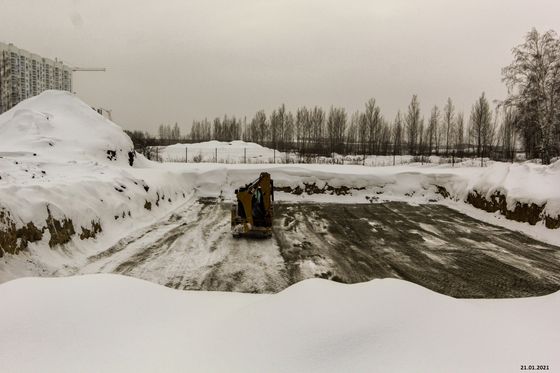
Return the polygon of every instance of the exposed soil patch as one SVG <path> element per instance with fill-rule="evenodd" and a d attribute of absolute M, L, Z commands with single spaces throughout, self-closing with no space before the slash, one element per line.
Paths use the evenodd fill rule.
<path fill-rule="evenodd" d="M 449 198 L 450 196 L 449 192 L 443 187 L 435 184 L 436 190 L 437 188 L 436 193 L 439 194 L 445 198 Z"/>
<path fill-rule="evenodd" d="M 48 216 L 46 221 L 47 227 L 51 236 L 49 242 L 49 247 L 53 248 L 57 245 L 61 245 L 66 243 L 70 241 L 72 236 L 76 233 L 71 219 L 65 218 L 61 220 L 54 219 L 51 214 L 50 209 L 47 207 Z"/>
<path fill-rule="evenodd" d="M 81 229 L 82 231 L 80 235 L 80 239 L 82 240 L 96 237 L 98 233 L 102 232 L 102 228 L 100 222 L 98 221 L 92 221 L 91 224 L 92 224 L 91 229 L 86 228 L 82 226 Z"/>
<path fill-rule="evenodd" d="M 364 190 L 364 187 L 345 187 L 347 186 L 334 187 L 326 183 L 324 187 L 320 188 L 314 183 L 303 183 L 305 188 L 301 188 L 299 185 L 294 188 L 290 186 L 279 187 L 275 186 L 274 190 L 292 194 L 299 195 L 305 193 L 309 195 L 316 194 L 328 194 L 345 195 L 350 194 L 352 190 Z"/>
<path fill-rule="evenodd" d="M 560 216 L 552 217 L 542 212 L 546 206 L 546 204 L 538 205 L 534 203 L 529 204 L 517 202 L 512 210 L 508 209 L 506 198 L 506 196 L 498 191 L 491 195 L 489 200 L 486 198 L 476 190 L 469 193 L 467 197 L 467 202 L 477 208 L 490 212 L 494 212 L 498 211 L 508 219 L 523 222 L 527 222 L 532 225 L 534 225 L 538 222 L 544 220 L 545 222 L 545 226 L 550 229 L 555 229 L 560 227 Z"/>
<path fill-rule="evenodd" d="M 0 258 L 6 253 L 11 254 L 18 254 L 19 252 L 27 249 L 29 243 L 40 241 L 43 237 L 44 233 L 48 230 L 50 234 L 50 238 L 48 243 L 50 248 L 68 243 L 76 233 L 72 220 L 67 218 L 57 219 L 53 217 L 50 210 L 47 205 L 47 218 L 45 221 L 45 226 L 39 228 L 33 222 L 29 222 L 20 228 L 16 228 L 16 224 L 8 211 L 0 208 Z M 91 227 L 81 227 L 80 239 L 95 238 L 98 233 L 102 232 L 102 228 L 99 221 L 91 221 Z"/>
<path fill-rule="evenodd" d="M 32 222 L 27 223 L 26 225 L 20 228 L 17 228 L 8 211 L 2 209 L 0 212 L 0 257 L 2 257 L 5 253 L 16 254 L 20 251 L 24 250 L 28 247 L 28 243 L 41 240 L 44 228 L 42 230 L 37 228 Z"/>

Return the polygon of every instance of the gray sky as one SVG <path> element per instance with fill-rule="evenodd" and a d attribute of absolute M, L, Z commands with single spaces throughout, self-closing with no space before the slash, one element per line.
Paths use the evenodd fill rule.
<path fill-rule="evenodd" d="M 93 106 L 102 106 L 113 110 L 113 119 L 125 128 L 148 130 L 155 134 L 159 124 L 178 122 L 185 132 L 194 119 L 211 118 L 227 113 L 250 118 L 259 108 L 269 112 L 283 102 L 291 111 L 302 105 L 328 107 L 332 104 L 346 107 L 349 113 L 362 108 L 367 98 L 376 97 L 385 117 L 393 119 L 398 109 L 405 110 L 413 93 L 418 94 L 425 115 L 435 103 L 442 106 L 449 95 L 458 109 L 467 112 L 483 90 L 490 99 L 501 99 L 505 93 L 499 70 L 511 62 L 511 48 L 521 43 L 525 34 L 534 26 L 540 31 L 551 29 L 560 32 L 560 0 L 461 0 L 338 0 L 242 0 L 160 1 L 118 0 L 0 0 L 0 40 L 51 58 L 57 57 L 72 65 L 81 66 L 108 67 L 105 73 L 82 72 L 74 74 L 74 89 L 80 97 Z"/>

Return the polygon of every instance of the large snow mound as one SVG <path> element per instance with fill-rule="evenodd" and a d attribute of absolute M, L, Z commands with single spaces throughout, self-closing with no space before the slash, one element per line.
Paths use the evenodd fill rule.
<path fill-rule="evenodd" d="M 159 155 L 164 162 L 172 162 L 202 162 L 239 163 L 272 163 L 286 157 L 285 153 L 280 152 L 270 148 L 265 147 L 255 143 L 238 140 L 227 142 L 213 140 L 208 142 L 192 143 L 188 144 L 182 143 L 162 147 Z"/>
<path fill-rule="evenodd" d="M 14 155 L 35 154 L 44 159 L 60 158 L 65 161 L 90 159 L 101 160 L 117 160 L 124 164 L 128 161 L 128 152 L 133 151 L 133 143 L 120 127 L 102 116 L 70 92 L 49 90 L 23 101 L 10 110 L 0 115 L 0 155 Z M 113 158 L 110 152 L 114 152 Z"/>
<path fill-rule="evenodd" d="M 276 295 L 264 295 L 178 291 L 131 278 L 112 275 L 87 276 L 53 279 L 24 278 L 0 285 L 0 346 L 0 365 L 4 371 L 33 372 L 89 372 L 110 371 L 151 372 L 155 371 L 262 372 L 328 371 L 439 372 L 509 372 L 519 370 L 520 365 L 546 364 L 551 368 L 559 366 L 560 325 L 557 316 L 560 312 L 560 293 L 534 298 L 499 300 L 460 300 L 437 294 L 416 285 L 401 280 L 387 279 L 352 285 L 344 285 L 317 279 L 301 282 Z"/>
<path fill-rule="evenodd" d="M 110 246 L 123 236 L 123 231 L 128 232 L 163 216 L 172 209 L 183 203 L 189 190 L 182 173 L 175 173 L 169 179 L 165 170 L 139 168 L 151 164 L 141 156 L 135 157 L 132 141 L 120 127 L 102 116 L 71 93 L 62 91 L 45 91 L 39 95 L 22 102 L 0 116 L 0 257 L 26 252 L 34 248 L 43 250 L 45 257 L 49 256 L 49 248 L 64 246 L 64 251 L 70 254 L 80 250 L 87 252 L 86 248 Z M 29 224 L 33 225 L 33 234 L 24 230 Z M 97 234 L 103 236 L 107 241 L 101 242 Z M 55 221 L 65 226 L 60 228 Z"/>

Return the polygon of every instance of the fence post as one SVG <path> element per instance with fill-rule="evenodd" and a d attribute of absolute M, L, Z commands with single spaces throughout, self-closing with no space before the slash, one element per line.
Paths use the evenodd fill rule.
<path fill-rule="evenodd" d="M 246 148 L 244 148 L 244 162 L 246 165 L 247 161 L 246 152 Z"/>
<path fill-rule="evenodd" d="M 215 148 L 215 163 L 218 163 L 217 158 L 217 148 Z"/>
<path fill-rule="evenodd" d="M 188 149 L 189 148 L 185 147 L 185 155 L 186 153 L 185 163 L 188 163 Z"/>
<path fill-rule="evenodd" d="M 275 165 L 276 161 L 275 163 L 276 155 L 276 149 L 274 149 L 273 162 Z"/>

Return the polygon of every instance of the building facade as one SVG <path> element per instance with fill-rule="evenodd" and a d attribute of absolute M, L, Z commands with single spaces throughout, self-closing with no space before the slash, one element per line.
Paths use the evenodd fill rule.
<path fill-rule="evenodd" d="M 21 101 L 38 94 L 45 90 L 52 89 L 72 91 L 72 69 L 56 59 L 51 60 L 18 48 L 12 44 L 5 44 L 0 42 L 0 113 L 7 111 Z"/>

